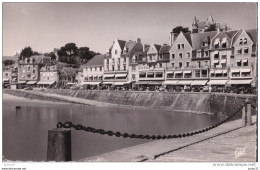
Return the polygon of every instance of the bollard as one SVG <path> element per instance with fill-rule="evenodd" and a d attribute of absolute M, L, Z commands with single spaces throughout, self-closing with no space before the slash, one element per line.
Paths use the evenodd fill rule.
<path fill-rule="evenodd" d="M 244 108 L 246 107 L 245 105 L 242 109 L 242 126 L 245 126 L 246 124 L 245 120 L 246 112 L 245 114 L 246 109 Z"/>
<path fill-rule="evenodd" d="M 60 162 L 71 161 L 71 130 L 66 130 L 57 128 L 57 129 L 48 130 L 48 138 L 47 157 L 47 161 L 55 161 Z"/>
<path fill-rule="evenodd" d="M 247 104 L 247 114 L 246 112 L 247 116 L 247 122 L 246 126 L 251 126 L 252 124 L 252 119 L 251 106 L 252 108 L 251 104 Z"/>

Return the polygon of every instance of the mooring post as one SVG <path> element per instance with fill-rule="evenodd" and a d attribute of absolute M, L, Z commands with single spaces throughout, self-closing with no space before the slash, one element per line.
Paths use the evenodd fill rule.
<path fill-rule="evenodd" d="M 48 140 L 47 157 L 47 161 L 55 161 L 60 162 L 71 161 L 72 158 L 71 153 L 71 130 L 60 129 L 58 128 L 56 129 L 48 130 Z"/>
<path fill-rule="evenodd" d="M 247 119 L 246 126 L 251 126 L 252 124 L 252 118 L 251 107 L 252 107 L 250 103 L 248 104 L 247 105 L 247 114 L 246 112 L 247 116 Z M 247 100 L 248 102 L 248 99 Z"/>
<path fill-rule="evenodd" d="M 242 111 L 242 126 L 245 126 L 246 125 L 246 121 L 245 118 L 246 114 L 245 111 L 246 113 L 246 108 L 245 107 L 247 106 L 243 106 Z"/>

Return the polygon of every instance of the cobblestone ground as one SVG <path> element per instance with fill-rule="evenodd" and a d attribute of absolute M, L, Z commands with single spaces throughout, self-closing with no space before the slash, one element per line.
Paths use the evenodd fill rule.
<path fill-rule="evenodd" d="M 253 116 L 252 119 L 254 124 L 252 126 L 240 128 L 242 124 L 242 120 L 241 119 L 230 122 L 225 123 L 218 127 L 207 132 L 190 137 L 177 139 L 155 141 L 131 147 L 112 152 L 107 153 L 100 155 L 80 160 L 78 161 L 101 162 L 127 162 L 144 161 L 167 162 L 236 162 L 234 161 L 242 162 L 244 161 L 249 162 L 256 161 L 256 116 Z"/>

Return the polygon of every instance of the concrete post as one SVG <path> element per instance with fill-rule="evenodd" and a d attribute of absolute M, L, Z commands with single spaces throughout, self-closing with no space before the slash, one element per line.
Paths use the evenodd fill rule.
<path fill-rule="evenodd" d="M 252 117 L 251 108 L 251 104 L 247 104 L 247 122 L 246 126 L 251 126 L 252 124 Z"/>
<path fill-rule="evenodd" d="M 53 130 L 48 130 L 48 138 L 47 157 L 47 161 L 55 161 L 60 162 L 71 161 L 71 130 L 57 129 L 51 129 Z"/>
<path fill-rule="evenodd" d="M 246 113 L 245 112 L 246 108 L 244 107 L 246 107 L 245 105 L 242 109 L 242 126 L 245 126 L 245 122 L 246 124 L 245 119 Z"/>

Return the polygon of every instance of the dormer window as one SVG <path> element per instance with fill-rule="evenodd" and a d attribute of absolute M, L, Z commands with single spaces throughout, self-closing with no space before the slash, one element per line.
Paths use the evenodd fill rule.
<path fill-rule="evenodd" d="M 224 38 L 222 40 L 222 48 L 226 48 L 227 46 L 227 40 L 228 39 Z"/>
<path fill-rule="evenodd" d="M 244 38 L 244 44 L 247 44 L 247 38 Z"/>
<path fill-rule="evenodd" d="M 248 54 L 248 47 L 247 47 L 245 48 L 244 49 L 244 54 Z"/>
<path fill-rule="evenodd" d="M 216 39 L 214 43 L 214 47 L 217 48 L 219 48 L 219 39 Z"/>

